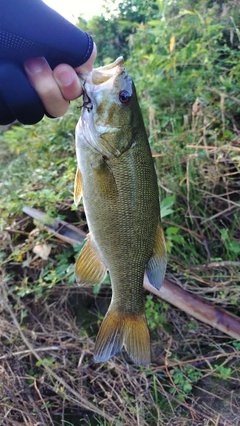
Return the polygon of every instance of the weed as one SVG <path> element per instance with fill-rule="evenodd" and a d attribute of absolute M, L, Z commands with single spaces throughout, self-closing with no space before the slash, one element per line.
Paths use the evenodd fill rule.
<path fill-rule="evenodd" d="M 174 384 L 178 386 L 176 387 L 172 387 L 170 390 L 171 393 L 175 395 L 182 401 L 184 401 L 192 392 L 193 388 L 193 384 L 198 382 L 201 378 L 203 374 L 202 373 L 202 372 L 189 365 L 185 365 L 184 367 L 180 368 L 176 368 L 173 373 L 172 376 Z"/>
<path fill-rule="evenodd" d="M 217 373 L 218 373 L 218 375 L 221 379 L 226 380 L 231 377 L 232 373 L 232 369 L 230 368 L 228 368 L 222 365 L 216 365 L 215 363 L 214 368 L 215 368 Z"/>
<path fill-rule="evenodd" d="M 146 295 L 145 309 L 148 325 L 151 331 L 153 331 L 162 326 L 166 324 L 167 322 L 166 314 L 165 313 L 168 308 L 167 304 L 163 302 L 162 304 L 156 303 L 152 295 Z"/>

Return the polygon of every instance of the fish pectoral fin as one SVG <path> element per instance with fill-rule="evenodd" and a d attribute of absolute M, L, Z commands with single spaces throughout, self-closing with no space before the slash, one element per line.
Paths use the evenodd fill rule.
<path fill-rule="evenodd" d="M 107 274 L 107 269 L 100 259 L 93 242 L 91 240 L 90 234 L 88 234 L 86 241 L 82 249 L 76 262 L 75 269 L 75 274 L 76 278 L 79 282 L 80 285 L 90 285 L 88 284 L 96 285 L 101 283 L 105 278 Z"/>
<path fill-rule="evenodd" d="M 146 266 L 146 273 L 149 281 L 151 285 L 159 290 L 164 280 L 167 263 L 167 253 L 164 235 L 162 227 L 160 223 L 159 223 L 157 228 L 155 240 L 152 257 L 151 257 Z"/>
<path fill-rule="evenodd" d="M 145 316 L 144 314 L 140 315 L 126 314 L 117 311 L 110 307 L 104 319 L 97 336 L 94 352 L 94 362 L 105 362 L 121 351 L 124 346 L 128 354 L 135 364 L 143 366 L 148 366 L 151 361 L 150 338 Z"/>
<path fill-rule="evenodd" d="M 77 168 L 75 177 L 74 190 L 74 202 L 77 207 L 79 203 L 81 201 L 82 195 L 82 178 L 81 173 L 79 169 L 80 168 Z"/>

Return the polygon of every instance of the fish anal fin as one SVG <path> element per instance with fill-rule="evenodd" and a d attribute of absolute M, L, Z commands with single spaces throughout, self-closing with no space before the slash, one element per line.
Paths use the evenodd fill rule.
<path fill-rule="evenodd" d="M 154 244 L 152 257 L 151 257 L 146 266 L 146 273 L 149 281 L 152 286 L 158 289 L 160 289 L 164 279 L 167 263 L 167 253 L 164 234 L 161 224 L 159 223 L 157 227 L 156 235 Z"/>
<path fill-rule="evenodd" d="M 98 333 L 95 346 L 94 355 L 94 362 L 105 362 L 121 351 L 124 346 L 128 354 L 134 363 L 140 366 L 148 366 L 151 361 L 150 338 L 148 328 L 144 314 L 140 315 L 124 314 L 110 308 L 105 317 Z"/>
<path fill-rule="evenodd" d="M 77 168 L 75 176 L 74 189 L 74 202 L 77 207 L 79 203 L 81 201 L 82 195 L 82 178 L 81 173 L 79 169 L 80 168 Z"/>
<path fill-rule="evenodd" d="M 80 285 L 90 285 L 88 284 L 96 285 L 101 283 L 105 279 L 107 272 L 107 268 L 102 262 L 91 239 L 90 233 L 88 235 L 86 241 L 82 249 L 76 262 L 75 269 L 75 274 L 78 281 Z"/>

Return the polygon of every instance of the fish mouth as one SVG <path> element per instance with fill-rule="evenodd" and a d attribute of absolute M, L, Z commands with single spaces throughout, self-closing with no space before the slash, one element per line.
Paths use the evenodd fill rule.
<path fill-rule="evenodd" d="M 124 60 L 122 56 L 118 57 L 113 63 L 93 69 L 92 76 L 92 82 L 94 85 L 98 85 L 103 83 L 107 81 L 111 78 L 115 76 L 117 76 L 125 72 L 125 70 L 123 66 L 124 64 Z"/>
<path fill-rule="evenodd" d="M 98 90 L 102 90 L 103 87 L 99 87 L 102 85 L 104 86 L 104 83 L 109 84 L 113 87 L 115 78 L 122 74 L 126 74 L 126 78 L 130 79 L 127 74 L 124 67 L 124 60 L 122 56 L 119 56 L 115 61 L 110 64 L 93 69 L 91 73 L 87 74 L 79 74 L 80 81 L 82 86 L 83 94 L 83 103 L 82 108 L 86 108 L 89 113 L 93 109 L 94 99 L 95 95 Z"/>
<path fill-rule="evenodd" d="M 104 66 L 102 66 L 94 69 L 96 70 L 100 70 L 107 71 L 111 70 L 116 67 L 116 66 L 120 64 L 121 65 L 125 64 L 124 63 L 124 60 L 122 56 L 119 57 L 113 62 Z"/>
<path fill-rule="evenodd" d="M 78 74 L 82 85 L 83 91 L 85 90 L 86 92 L 86 85 L 89 86 L 93 86 L 91 85 L 97 86 L 107 81 L 113 77 L 115 77 L 122 74 L 122 73 L 126 73 L 125 69 L 124 68 L 124 60 L 122 56 L 119 56 L 113 63 L 93 69 L 91 73 L 87 74 Z"/>
<path fill-rule="evenodd" d="M 123 149 L 118 149 L 114 141 L 115 135 L 122 131 L 122 124 L 120 127 L 118 121 L 111 121 L 111 114 L 116 105 L 120 105 L 119 94 L 124 88 L 130 93 L 132 93 L 132 81 L 125 69 L 122 55 L 110 64 L 98 68 L 94 68 L 90 74 L 85 74 L 79 75 L 83 91 L 83 100 L 81 120 L 81 128 L 86 142 L 96 151 L 107 158 L 118 157 L 122 154 Z M 110 137 L 112 143 L 108 142 Z"/>

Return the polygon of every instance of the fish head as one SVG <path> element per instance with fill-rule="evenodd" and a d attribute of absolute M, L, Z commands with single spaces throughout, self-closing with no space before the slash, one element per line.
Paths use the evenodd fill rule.
<path fill-rule="evenodd" d="M 114 157 L 118 157 L 127 150 L 134 144 L 134 130 L 137 126 L 136 114 L 139 109 L 134 83 L 125 70 L 123 58 L 119 57 L 115 62 L 105 66 L 93 69 L 91 74 L 79 76 L 83 90 L 83 101 L 82 112 L 77 129 L 77 133 L 83 135 L 86 143 L 90 145 L 92 149 L 109 158 Z"/>

